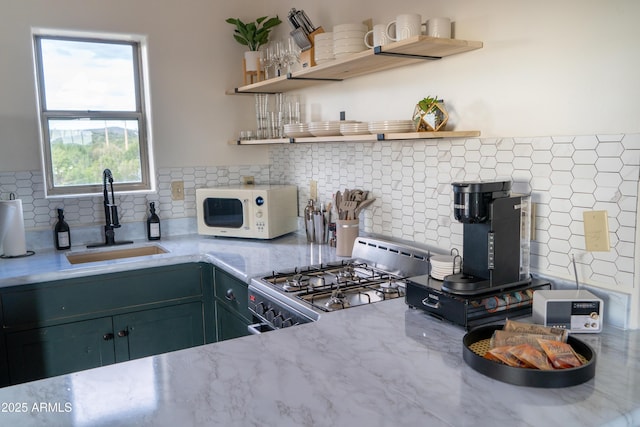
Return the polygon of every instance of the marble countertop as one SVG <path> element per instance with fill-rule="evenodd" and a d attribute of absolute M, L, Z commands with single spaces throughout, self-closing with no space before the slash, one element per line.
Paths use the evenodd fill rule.
<path fill-rule="evenodd" d="M 340 258 L 335 255 L 335 249 L 327 245 L 307 244 L 305 235 L 301 233 L 293 233 L 267 241 L 251 239 L 218 238 L 194 235 L 189 235 L 165 238 L 157 242 L 137 241 L 133 244 L 108 248 L 88 249 L 84 246 L 75 246 L 69 251 L 43 250 L 37 251 L 33 256 L 9 259 L 0 259 L 0 287 L 10 286 L 122 271 L 172 264 L 203 261 L 213 263 L 244 281 L 252 277 L 278 269 L 283 269 L 331 261 Z M 154 244 L 164 247 L 169 253 L 139 257 L 72 265 L 66 258 L 66 254 L 127 248 Z"/>
<path fill-rule="evenodd" d="M 461 426 L 465 425 L 554 426 L 626 426 L 640 423 L 640 363 L 636 352 L 640 347 L 640 331 L 605 330 L 602 334 L 579 336 L 597 351 L 596 377 L 582 385 L 557 389 L 529 388 L 502 383 L 475 372 L 462 360 L 462 328 L 435 320 L 420 311 L 409 309 L 401 299 L 385 302 L 332 313 L 314 323 L 198 347 L 0 389 L 0 404 L 23 404 L 23 412 L 5 411 L 0 416 L 3 425 L 38 426 L 189 426 L 212 425 L 235 426 Z"/>
<path fill-rule="evenodd" d="M 435 319 L 418 310 L 409 309 L 401 299 L 325 314 L 318 322 L 169 353 L 0 389 L 0 421 L 1 425 L 40 426 L 174 426 L 222 425 L 227 426 L 390 426 L 421 425 L 438 426 L 487 425 L 552 426 L 621 426 L 640 425 L 640 332 L 607 328 L 600 334 L 578 336 L 593 347 L 597 354 L 596 377 L 581 385 L 557 389 L 530 388 L 500 383 L 473 370 L 462 360 L 463 329 Z M 160 244 L 173 252 L 134 261 L 108 262 L 93 266 L 69 266 L 59 253 L 42 253 L 29 258 L 30 269 L 22 264 L 23 258 L 10 269 L 0 260 L 0 286 L 151 266 L 173 262 L 212 260 L 241 278 L 296 264 L 321 263 L 336 257 L 330 248 L 307 244 L 298 234 L 268 242 L 188 237 L 163 240 Z"/>

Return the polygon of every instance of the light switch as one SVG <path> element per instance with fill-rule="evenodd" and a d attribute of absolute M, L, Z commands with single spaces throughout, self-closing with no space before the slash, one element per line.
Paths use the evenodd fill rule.
<path fill-rule="evenodd" d="M 583 214 L 584 227 L 585 243 L 586 250 L 595 252 L 600 251 L 610 251 L 610 245 L 607 211 L 584 211 Z"/>
<path fill-rule="evenodd" d="M 174 181 L 172 182 L 171 183 L 171 192 L 172 200 L 176 201 L 179 200 L 184 200 L 184 182 L 182 181 Z"/>

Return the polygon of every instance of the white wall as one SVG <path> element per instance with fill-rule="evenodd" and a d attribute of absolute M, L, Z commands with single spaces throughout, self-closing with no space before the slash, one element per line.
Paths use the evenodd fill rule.
<path fill-rule="evenodd" d="M 250 20 L 262 15 L 278 14 L 285 22 L 275 33 L 283 37 L 289 30 L 285 15 L 291 7 L 305 10 L 315 23 L 328 31 L 336 24 L 372 18 L 375 24 L 390 21 L 397 13 L 418 12 L 425 18 L 448 15 L 454 21 L 456 38 L 483 41 L 484 48 L 475 52 L 366 77 L 305 91 L 308 119 L 333 119 L 344 109 L 350 117 L 364 120 L 404 118 L 411 115 L 415 101 L 431 93 L 445 99 L 452 113 L 451 125 L 458 129 L 480 129 L 483 136 L 531 136 L 637 132 L 640 128 L 640 103 L 635 101 L 640 94 L 640 56 L 638 52 L 640 1 L 626 0 L 602 2 L 577 0 L 528 2 L 505 0 L 470 1 L 454 0 L 351 1 L 270 0 L 258 5 L 246 0 L 236 2 L 147 0 L 105 2 L 74 0 L 0 0 L 0 45 L 3 65 L 0 77 L 0 171 L 34 170 L 40 167 L 30 31 L 31 26 L 148 34 L 156 161 L 159 167 L 263 163 L 267 160 L 265 147 L 231 147 L 226 144 L 241 129 L 254 127 L 253 101 L 250 96 L 226 96 L 225 90 L 240 85 L 242 47 L 231 38 L 233 28 L 223 20 L 231 15 Z"/>
<path fill-rule="evenodd" d="M 640 2 L 633 0 L 593 1 L 569 0 L 560 2 L 548 0 L 533 2 L 506 0 L 471 1 L 459 0 L 418 1 L 414 0 L 345 2 L 337 0 L 314 1 L 308 0 L 272 0 L 283 13 L 291 7 L 305 10 L 314 23 L 329 32 L 333 25 L 372 18 L 374 23 L 387 23 L 398 13 L 417 12 L 425 18 L 447 16 L 455 22 L 455 38 L 482 41 L 485 48 L 470 53 L 378 74 L 304 92 L 309 114 L 314 111 L 311 119 L 335 119 L 339 111 L 346 110 L 348 118 L 364 120 L 409 118 L 416 101 L 429 94 L 441 96 L 455 113 L 451 123 L 459 130 L 480 130 L 483 136 L 531 136 L 637 132 L 640 128 L 640 104 L 636 100 L 640 94 L 640 56 L 637 44 L 640 34 L 637 20 L 640 15 Z"/>
<path fill-rule="evenodd" d="M 224 95 L 225 89 L 240 85 L 242 80 L 241 61 L 243 48 L 232 39 L 232 27 L 224 22 L 225 17 L 240 15 L 247 9 L 241 2 L 220 2 L 205 0 L 176 1 L 142 0 L 131 1 L 35 0 L 0 0 L 0 51 L 2 66 L 0 73 L 0 172 L 36 170 L 40 168 L 37 114 L 31 43 L 31 27 L 146 34 L 148 38 L 153 128 L 156 162 L 159 167 L 180 166 L 264 164 L 267 160 L 265 149 L 260 147 L 239 151 L 226 143 L 236 135 L 236 129 L 254 126 L 253 102 L 250 96 L 240 99 Z"/>

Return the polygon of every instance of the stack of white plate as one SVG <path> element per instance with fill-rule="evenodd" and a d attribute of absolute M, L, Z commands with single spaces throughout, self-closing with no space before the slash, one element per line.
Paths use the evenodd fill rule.
<path fill-rule="evenodd" d="M 367 48 L 364 42 L 364 37 L 368 29 L 364 24 L 353 23 L 351 24 L 341 24 L 333 27 L 333 53 L 336 59 L 338 58 L 367 50 Z"/>
<path fill-rule="evenodd" d="M 313 122 L 309 123 L 309 132 L 314 136 L 336 136 L 340 135 L 340 127 L 341 121 L 323 121 L 321 122 Z"/>
<path fill-rule="evenodd" d="M 343 122 L 340 126 L 340 133 L 343 135 L 356 135 L 369 134 L 368 123 L 364 122 Z"/>
<path fill-rule="evenodd" d="M 431 269 L 431 277 L 437 280 L 443 280 L 445 276 L 457 273 L 459 273 L 461 268 L 461 263 L 462 261 L 460 257 L 456 257 L 449 255 L 435 255 L 430 257 Z"/>
<path fill-rule="evenodd" d="M 297 123 L 295 124 L 284 124 L 284 132 L 285 136 L 294 138 L 299 137 L 309 137 L 313 135 L 309 131 L 309 126 L 305 123 Z"/>
<path fill-rule="evenodd" d="M 334 55 L 333 38 L 333 33 L 328 32 L 326 33 L 321 33 L 314 36 L 314 59 L 317 65 L 319 64 L 330 61 L 335 59 Z"/>
<path fill-rule="evenodd" d="M 414 122 L 411 120 L 387 120 L 383 121 L 373 121 L 368 123 L 368 129 L 370 133 L 396 133 L 415 132 L 416 128 Z"/>

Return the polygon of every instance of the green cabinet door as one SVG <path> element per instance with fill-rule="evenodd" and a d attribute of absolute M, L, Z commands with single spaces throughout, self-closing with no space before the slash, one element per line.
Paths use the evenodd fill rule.
<path fill-rule="evenodd" d="M 227 304 L 216 301 L 216 314 L 218 339 L 220 341 L 249 335 L 248 329 L 249 321 L 232 310 L 228 308 Z"/>
<path fill-rule="evenodd" d="M 116 362 L 124 361 L 187 348 L 204 344 L 203 306 L 201 302 L 189 303 L 119 315 L 113 317 L 115 350 L 116 354 Z"/>
<path fill-rule="evenodd" d="M 113 328 L 111 316 L 89 320 L 11 333 L 6 334 L 10 382 L 14 384 L 68 373 L 115 363 Z"/>

